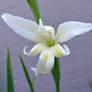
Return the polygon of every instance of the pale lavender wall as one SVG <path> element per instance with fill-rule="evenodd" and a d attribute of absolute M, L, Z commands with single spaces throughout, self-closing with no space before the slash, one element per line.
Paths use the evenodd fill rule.
<path fill-rule="evenodd" d="M 92 32 L 90 32 L 82 36 L 77 37 L 70 41 L 66 43 L 70 48 L 71 50 L 71 55 L 60 59 L 61 73 L 61 84 L 60 89 L 61 87 L 61 92 L 92 92 L 89 87 L 88 82 L 88 80 L 92 80 Z M 35 66 L 36 62 L 37 64 L 38 56 L 34 57 L 29 57 L 24 55 L 22 51 L 25 45 L 29 45 L 29 49 L 30 47 L 31 49 L 34 44 L 31 42 L 19 36 L 15 33 L 9 28 L 8 28 L 2 20 L 0 17 L 0 86 L 2 83 L 3 85 L 3 91 L 1 90 L 0 92 L 7 92 L 6 91 L 6 53 L 7 49 L 5 48 L 9 47 L 11 52 L 12 61 L 13 73 L 14 74 L 15 90 L 17 92 L 30 92 L 29 88 L 27 83 L 22 69 L 21 66 L 18 55 L 21 53 L 25 61 L 26 66 L 29 71 L 31 78 L 33 74 L 33 73 L 30 69 L 31 66 Z M 58 26 L 58 25 L 63 22 L 71 20 L 79 21 L 88 22 L 92 23 L 92 0 L 38 0 L 41 11 L 45 19 L 45 23 L 50 25 L 50 24 L 54 23 L 55 25 L 56 30 Z M 0 3 L 0 16 L 4 13 L 7 12 L 19 16 L 34 20 L 34 18 L 27 4 L 26 0 L 1 0 Z M 36 82 L 35 88 L 36 92 L 55 92 L 55 89 L 53 80 L 51 74 L 46 74 L 44 75 L 39 75 Z"/>

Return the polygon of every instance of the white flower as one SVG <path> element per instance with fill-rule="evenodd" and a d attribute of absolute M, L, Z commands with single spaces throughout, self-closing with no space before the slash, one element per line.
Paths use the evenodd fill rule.
<path fill-rule="evenodd" d="M 41 53 L 40 57 L 39 58 L 38 65 L 37 63 L 36 68 L 32 68 L 32 69 L 35 73 L 36 75 L 40 73 L 45 73 L 50 72 L 54 65 L 54 57 L 58 57 L 65 56 L 70 54 L 70 52 L 69 48 L 65 45 L 62 47 L 57 43 L 62 43 L 69 40 L 78 35 L 80 35 L 91 30 L 92 29 L 92 25 L 91 23 L 87 23 L 72 21 L 66 22 L 62 24 L 60 24 L 57 30 L 57 32 L 55 35 L 55 31 L 53 27 L 49 26 L 44 26 L 40 18 L 40 21 L 39 19 L 40 24 L 39 25 L 36 23 L 30 20 L 29 20 L 19 17 L 8 14 L 3 14 L 2 17 L 6 24 L 11 28 L 17 33 L 21 36 L 34 42 L 37 43 L 29 52 L 26 52 L 27 46 L 25 46 L 24 50 L 24 54 L 28 55 L 29 56 L 33 56 L 39 53 Z"/>

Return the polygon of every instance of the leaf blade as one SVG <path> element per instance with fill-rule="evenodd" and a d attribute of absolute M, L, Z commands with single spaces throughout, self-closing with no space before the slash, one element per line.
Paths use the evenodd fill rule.
<path fill-rule="evenodd" d="M 12 71 L 11 62 L 10 52 L 8 48 L 7 59 L 7 92 L 14 92 L 14 84 Z"/>
<path fill-rule="evenodd" d="M 24 73 L 25 75 L 30 88 L 31 92 L 34 92 L 34 89 L 32 84 L 31 79 L 28 73 L 26 66 L 25 66 L 23 58 L 20 56 L 19 55 L 21 63 L 21 64 L 24 71 Z"/>

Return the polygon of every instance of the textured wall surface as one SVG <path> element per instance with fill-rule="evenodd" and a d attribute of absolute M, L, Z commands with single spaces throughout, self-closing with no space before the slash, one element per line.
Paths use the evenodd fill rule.
<path fill-rule="evenodd" d="M 90 32 L 85 34 L 81 36 L 75 38 L 65 43 L 66 44 L 68 45 L 71 51 L 71 55 L 60 59 L 61 73 L 61 82 L 60 89 L 61 87 L 61 92 L 92 92 L 90 88 L 89 87 L 88 80 L 92 80 L 92 31 Z M 8 28 L 2 20 L 0 17 L 0 91 L 1 92 L 6 92 L 6 63 L 7 47 L 11 48 L 10 49 L 12 60 L 13 73 L 14 77 L 15 88 L 15 92 L 30 92 L 27 82 L 22 69 L 21 66 L 18 55 L 21 53 L 25 61 L 26 66 L 29 71 L 31 78 L 33 74 L 33 73 L 30 69 L 31 66 L 35 66 L 36 62 L 37 64 L 38 56 L 40 55 L 33 57 L 29 57 L 24 55 L 23 53 L 23 49 L 25 45 L 28 45 L 29 46 L 29 50 L 35 44 L 21 37 L 15 33 L 9 28 Z M 39 5 L 42 13 L 45 19 L 45 23 L 49 25 L 54 24 L 55 24 L 55 29 L 57 29 L 58 25 L 63 22 L 71 20 L 77 21 L 88 22 L 92 23 L 92 0 L 38 0 Z M 19 16 L 33 20 L 35 20 L 33 15 L 28 6 L 26 0 L 1 0 L 0 7 L 0 16 L 4 13 L 7 12 L 17 16 Z M 35 87 L 36 92 L 55 92 L 54 82 L 53 81 L 51 74 L 42 74 L 38 76 Z"/>

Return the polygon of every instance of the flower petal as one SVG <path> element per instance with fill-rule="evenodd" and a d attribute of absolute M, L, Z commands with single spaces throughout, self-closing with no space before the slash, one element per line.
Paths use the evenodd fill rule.
<path fill-rule="evenodd" d="M 36 68 L 32 68 L 32 69 L 35 73 L 36 77 L 39 73 L 47 73 L 51 72 L 52 67 L 53 69 L 54 63 L 54 56 L 51 54 L 52 53 L 46 50 L 42 52 L 39 59 L 38 64 L 37 63 Z"/>
<path fill-rule="evenodd" d="M 44 50 L 46 47 L 44 44 L 38 43 L 40 44 L 35 45 L 28 53 L 26 50 L 28 46 L 25 46 L 23 51 L 25 55 L 32 56 L 34 56 Z"/>
<path fill-rule="evenodd" d="M 56 36 L 56 42 L 63 42 L 67 41 L 71 39 L 75 36 L 80 35 L 89 31 L 92 29 L 92 24 L 91 23 L 87 23 L 72 21 L 68 21 L 70 22 L 66 22 L 62 24 L 60 24 L 60 26 L 58 28 Z"/>
<path fill-rule="evenodd" d="M 38 25 L 32 21 L 30 20 L 15 16 L 14 16 L 10 14 L 6 13 L 1 16 L 2 18 L 8 26 L 21 36 L 25 38 L 33 41 L 34 42 L 42 42 L 43 40 L 39 35 L 38 30 L 37 32 L 38 28 Z"/>
<path fill-rule="evenodd" d="M 69 48 L 65 45 L 63 47 L 65 48 L 63 48 L 58 44 L 57 44 L 51 48 L 51 50 L 54 55 L 54 56 L 58 57 L 65 56 L 70 54 L 70 52 Z"/>

